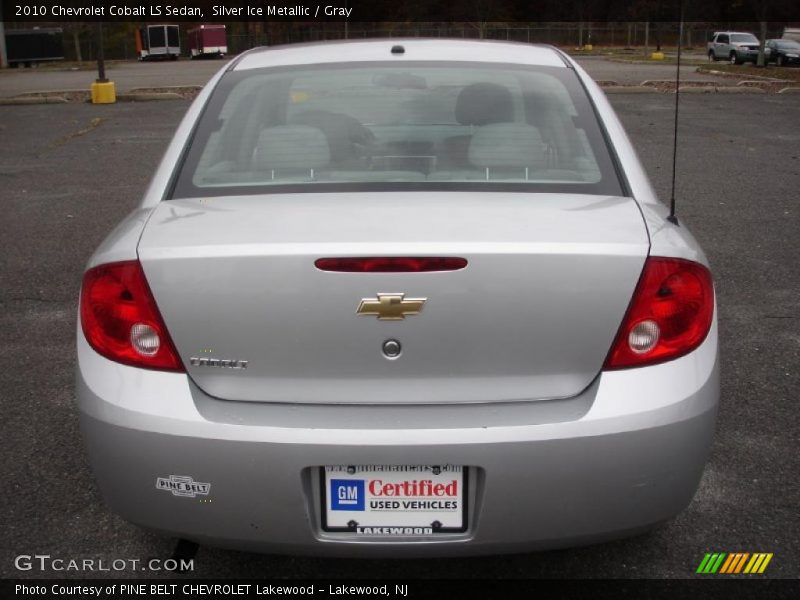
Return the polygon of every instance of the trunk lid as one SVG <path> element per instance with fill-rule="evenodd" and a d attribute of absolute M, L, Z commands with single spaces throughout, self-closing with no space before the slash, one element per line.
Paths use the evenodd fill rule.
<path fill-rule="evenodd" d="M 231 197 L 164 201 L 154 210 L 139 243 L 139 258 L 162 315 L 190 376 L 203 391 L 218 398 L 245 401 L 335 403 L 441 403 L 504 401 L 563 398 L 577 395 L 597 376 L 628 306 L 648 252 L 648 234 L 636 202 L 630 198 L 555 194 L 395 193 L 308 194 Z M 468 266 L 459 271 L 411 273 L 347 273 L 319 271 L 314 265 L 316 259 L 341 256 L 438 256 L 467 258 Z M 381 293 L 402 293 L 407 298 L 426 298 L 423 311 L 396 322 L 355 314 L 361 301 Z M 395 360 L 386 359 L 381 346 L 389 339 L 400 341 L 403 353 Z M 244 370 L 237 364 L 201 360 L 248 361 Z"/>

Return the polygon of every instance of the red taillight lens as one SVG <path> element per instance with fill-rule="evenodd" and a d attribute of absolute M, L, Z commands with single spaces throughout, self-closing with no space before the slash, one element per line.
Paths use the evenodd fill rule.
<path fill-rule="evenodd" d="M 465 268 L 467 264 L 467 259 L 456 257 L 341 257 L 337 258 L 320 258 L 315 261 L 315 266 L 322 271 L 347 272 L 364 272 L 377 273 L 400 272 L 435 272 L 459 270 Z"/>
<path fill-rule="evenodd" d="M 80 315 L 83 332 L 90 345 L 100 354 L 112 360 L 128 365 L 160 370 L 185 371 L 159 312 L 139 262 L 128 261 L 101 265 L 93 268 L 85 273 L 80 298 Z"/>
<path fill-rule="evenodd" d="M 710 330 L 714 307 L 714 295 L 712 279 L 709 270 L 701 264 L 681 259 L 649 257 L 646 263 L 627 313 L 604 366 L 607 370 L 635 367 L 666 361 L 685 355 L 700 345 Z"/>

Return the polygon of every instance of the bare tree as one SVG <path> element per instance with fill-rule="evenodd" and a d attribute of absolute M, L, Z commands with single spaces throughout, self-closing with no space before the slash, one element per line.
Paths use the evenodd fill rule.
<path fill-rule="evenodd" d="M 490 24 L 498 25 L 509 20 L 507 8 L 503 2 L 497 2 L 494 0 L 470 0 L 469 5 L 470 8 L 469 13 L 475 17 L 475 21 L 468 22 L 469 26 L 477 30 L 480 39 L 485 39 Z"/>
<path fill-rule="evenodd" d="M 775 0 L 750 0 L 750 4 L 760 24 L 760 40 L 759 51 L 756 66 L 761 67 L 767 66 L 766 60 L 765 47 L 767 34 L 768 16 L 776 6 Z"/>
<path fill-rule="evenodd" d="M 86 23 L 73 23 L 68 27 L 71 30 L 76 60 L 80 66 L 83 62 L 80 40 L 80 35 L 86 31 Z"/>

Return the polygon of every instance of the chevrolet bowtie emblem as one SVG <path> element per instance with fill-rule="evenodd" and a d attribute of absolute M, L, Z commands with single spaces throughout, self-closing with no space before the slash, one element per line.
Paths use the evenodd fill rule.
<path fill-rule="evenodd" d="M 363 298 L 360 303 L 356 312 L 360 315 L 372 316 L 376 316 L 378 320 L 404 320 L 407 315 L 416 315 L 420 313 L 427 299 L 425 298 L 404 298 L 405 294 L 401 293 L 378 293 L 376 298 Z"/>

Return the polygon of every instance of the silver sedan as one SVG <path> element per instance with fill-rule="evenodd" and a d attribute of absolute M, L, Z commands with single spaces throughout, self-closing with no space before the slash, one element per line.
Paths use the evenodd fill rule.
<path fill-rule="evenodd" d="M 212 79 L 186 113 L 142 201 L 94 253 L 84 273 L 77 338 L 77 387 L 83 434 L 99 488 L 111 509 L 138 525 L 199 543 L 268 552 L 373 556 L 454 555 L 507 552 L 590 543 L 635 534 L 671 518 L 686 507 L 698 487 L 713 435 L 719 392 L 715 295 L 706 257 L 685 227 L 670 222 L 603 92 L 574 61 L 553 47 L 453 40 L 379 40 L 255 49 L 234 59 Z"/>

